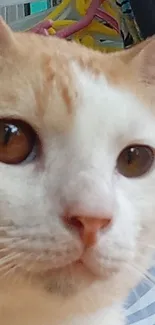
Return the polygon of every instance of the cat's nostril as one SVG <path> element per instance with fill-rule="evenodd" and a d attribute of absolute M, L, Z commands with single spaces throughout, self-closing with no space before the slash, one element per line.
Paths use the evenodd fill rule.
<path fill-rule="evenodd" d="M 67 215 L 64 219 L 65 223 L 68 228 L 72 228 L 76 230 L 79 234 L 82 241 L 85 246 L 91 246 L 95 244 L 97 240 L 98 235 L 101 231 L 106 230 L 108 229 L 111 223 L 112 219 L 108 217 L 101 218 L 85 216 L 73 216 Z"/>
<path fill-rule="evenodd" d="M 69 221 L 70 226 L 76 228 L 80 230 L 83 230 L 84 226 L 82 222 L 77 218 L 79 217 L 74 216 L 70 218 Z"/>

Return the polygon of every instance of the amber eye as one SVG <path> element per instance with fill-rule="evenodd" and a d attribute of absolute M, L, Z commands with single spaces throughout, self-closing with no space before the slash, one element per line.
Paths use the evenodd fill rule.
<path fill-rule="evenodd" d="M 139 177 L 148 172 L 152 165 L 154 160 L 154 153 L 153 149 L 148 146 L 138 145 L 134 145 L 124 149 L 120 154 L 117 161 L 117 169 L 119 173 L 126 177 L 130 178 Z"/>
<path fill-rule="evenodd" d="M 18 164 L 24 161 L 29 155 L 32 151 L 34 147 L 36 139 L 36 137 L 35 133 L 31 127 L 26 123 L 17 120 L 13 120 L 1 119 L 0 122 L 0 162 L 2 162 L 8 164 Z"/>

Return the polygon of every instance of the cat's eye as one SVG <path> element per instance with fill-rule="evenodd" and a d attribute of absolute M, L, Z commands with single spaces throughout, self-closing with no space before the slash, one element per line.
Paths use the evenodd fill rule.
<path fill-rule="evenodd" d="M 153 163 L 154 159 L 154 152 L 152 148 L 148 146 L 140 145 L 135 145 L 127 147 L 120 153 L 120 154 L 117 160 L 117 169 L 119 173 L 126 177 L 130 178 L 139 177 L 149 171 Z"/>
<path fill-rule="evenodd" d="M 15 120 L 0 119 L 0 162 L 2 162 L 8 164 L 18 164 L 22 162 L 29 156 L 33 149 L 35 144 L 36 138 L 35 132 L 33 130 L 27 123 L 21 121 Z"/>

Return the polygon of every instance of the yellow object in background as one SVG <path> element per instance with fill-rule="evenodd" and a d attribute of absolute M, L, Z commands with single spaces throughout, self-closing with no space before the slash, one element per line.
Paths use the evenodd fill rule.
<path fill-rule="evenodd" d="M 86 46 L 94 49 L 106 52 L 110 52 L 122 49 L 123 45 L 122 38 L 118 30 L 110 25 L 104 18 L 103 13 L 105 13 L 111 16 L 111 21 L 118 21 L 117 13 L 111 4 L 111 0 L 102 0 L 96 14 L 91 22 L 87 24 L 84 28 L 80 29 L 66 37 L 69 40 L 73 40 Z M 88 10 L 95 0 L 63 0 L 61 4 L 56 7 L 44 20 L 53 20 L 52 27 L 48 31 L 50 35 L 57 35 L 57 32 L 59 37 L 63 37 L 63 31 L 66 27 L 70 29 L 74 28 L 76 23 L 78 23 L 86 18 L 88 14 Z M 78 17 L 78 20 L 72 19 L 72 17 Z"/>

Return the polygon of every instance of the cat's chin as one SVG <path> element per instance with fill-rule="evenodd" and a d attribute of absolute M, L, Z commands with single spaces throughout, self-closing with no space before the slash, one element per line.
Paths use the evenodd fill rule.
<path fill-rule="evenodd" d="M 42 274 L 41 278 L 43 281 L 47 290 L 52 292 L 58 293 L 62 295 L 68 295 L 75 294 L 87 288 L 93 284 L 94 282 L 99 280 L 99 276 L 97 274 L 93 273 L 93 271 L 85 266 L 81 261 L 77 261 L 77 262 L 71 264 L 65 267 L 58 269 L 54 271 L 52 270 L 48 270 L 43 274 Z"/>
<path fill-rule="evenodd" d="M 64 267 L 55 269 L 48 269 L 41 270 L 38 269 L 30 275 L 33 277 L 43 285 L 47 291 L 65 296 L 77 294 L 79 292 L 86 289 L 96 282 L 102 281 L 106 281 L 112 275 L 114 270 L 105 268 L 102 272 L 102 274 L 96 270 L 94 270 L 86 265 L 80 260 L 72 263 Z"/>

